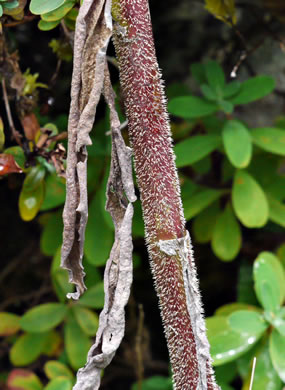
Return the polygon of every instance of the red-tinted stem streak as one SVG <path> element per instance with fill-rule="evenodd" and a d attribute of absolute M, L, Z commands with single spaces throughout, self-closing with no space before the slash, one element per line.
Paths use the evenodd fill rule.
<path fill-rule="evenodd" d="M 119 64 L 121 85 L 128 122 L 128 128 L 134 156 L 136 173 L 139 186 L 145 225 L 146 235 L 155 285 L 160 301 L 161 311 L 172 365 L 175 388 L 179 390 L 194 389 L 204 390 L 217 388 L 211 373 L 211 365 L 209 360 L 205 366 L 205 374 L 207 385 L 202 388 L 199 379 L 199 364 L 197 354 L 197 346 L 186 298 L 184 274 L 181 259 L 176 255 L 169 255 L 159 249 L 159 241 L 171 240 L 185 237 L 186 233 L 183 211 L 180 195 L 180 188 L 172 148 L 172 144 L 169 121 L 166 106 L 165 97 L 155 53 L 149 9 L 147 0 L 120 0 L 119 22 L 115 23 L 114 41 Z M 191 263 L 191 251 L 188 256 Z"/>

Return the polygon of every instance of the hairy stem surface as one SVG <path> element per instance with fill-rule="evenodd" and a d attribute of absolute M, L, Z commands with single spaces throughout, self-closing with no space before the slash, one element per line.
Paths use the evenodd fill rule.
<path fill-rule="evenodd" d="M 142 204 L 147 242 L 156 290 L 159 297 L 161 312 L 171 360 L 175 388 L 180 390 L 197 389 L 218 389 L 212 373 L 208 342 L 206 336 L 205 328 L 190 239 L 186 230 L 180 194 L 180 188 L 173 153 L 169 121 L 166 109 L 165 97 L 155 53 L 149 9 L 147 0 L 113 0 L 113 16 L 116 21 L 114 28 L 114 41 L 119 65 L 121 85 L 128 122 L 129 133 L 134 155 L 136 172 Z"/>

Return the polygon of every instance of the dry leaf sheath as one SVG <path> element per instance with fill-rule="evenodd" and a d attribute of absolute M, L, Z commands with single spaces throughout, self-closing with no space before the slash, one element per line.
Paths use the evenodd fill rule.
<path fill-rule="evenodd" d="M 70 281 L 76 284 L 77 291 L 71 297 L 77 300 L 84 290 L 82 259 L 85 227 L 88 213 L 87 206 L 86 171 L 87 153 L 86 146 L 91 143 L 89 136 L 101 92 L 110 108 L 112 143 L 111 169 L 107 187 L 107 208 L 113 219 L 115 227 L 115 241 L 106 265 L 104 279 L 105 301 L 94 346 L 89 351 L 86 365 L 77 374 L 76 390 L 97 390 L 100 384 L 100 372 L 111 362 L 124 334 L 124 308 L 128 300 L 132 278 L 132 253 L 131 226 L 135 196 L 132 178 L 131 151 L 125 145 L 120 132 L 120 123 L 114 105 L 114 96 L 107 67 L 106 50 L 112 32 L 118 59 L 122 92 L 128 121 L 129 134 L 132 146 L 144 217 L 146 237 L 155 285 L 158 294 L 173 373 L 174 385 L 177 390 L 218 390 L 212 371 L 208 344 L 190 238 L 185 226 L 177 172 L 175 166 L 168 116 L 166 110 L 165 97 L 155 53 L 150 17 L 147 0 L 112 0 L 84 0 L 77 19 L 74 50 L 74 66 L 71 97 L 67 170 L 67 195 L 64 213 L 64 239 L 62 249 L 62 266 L 69 271 Z M 114 21 L 114 30 L 112 25 L 111 8 Z"/>

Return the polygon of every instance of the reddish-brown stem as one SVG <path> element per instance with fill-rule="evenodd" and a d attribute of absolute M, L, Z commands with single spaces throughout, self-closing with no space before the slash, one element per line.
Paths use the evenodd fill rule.
<path fill-rule="evenodd" d="M 190 242 L 187 238 L 178 178 L 173 155 L 169 122 L 166 108 L 165 97 L 155 53 L 151 23 L 147 0 L 113 0 L 113 14 L 116 19 L 114 39 L 119 66 L 122 91 L 128 120 L 128 128 L 134 156 L 136 173 L 140 190 L 145 226 L 146 236 L 155 286 L 159 297 L 163 322 L 169 350 L 176 390 L 205 389 L 217 389 L 212 373 L 209 348 L 205 334 L 205 329 Z"/>

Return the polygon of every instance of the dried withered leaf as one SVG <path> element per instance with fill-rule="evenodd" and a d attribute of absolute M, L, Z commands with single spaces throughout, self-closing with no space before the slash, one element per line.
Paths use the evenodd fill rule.
<path fill-rule="evenodd" d="M 112 89 L 108 72 L 106 68 L 105 74 L 104 91 L 104 95 L 110 109 L 110 113 L 112 134 L 112 146 L 111 165 L 109 177 L 107 185 L 107 199 L 106 208 L 111 215 L 115 226 L 115 240 L 105 269 L 104 280 L 105 300 L 104 307 L 100 315 L 99 326 L 96 336 L 95 344 L 90 349 L 85 367 L 79 370 L 77 376 L 77 380 L 74 390 L 94 390 L 98 389 L 100 385 L 101 371 L 109 364 L 121 342 L 124 334 L 125 326 L 125 316 L 124 309 L 129 297 L 132 280 L 132 248 L 133 250 L 131 230 L 133 213 L 133 207 L 132 203 L 136 200 L 132 175 L 131 152 L 130 148 L 126 147 L 120 131 L 120 124 L 118 116 L 115 109 L 114 98 L 114 94 Z"/>
<path fill-rule="evenodd" d="M 84 275 L 82 263 L 84 237 L 88 214 L 86 178 L 87 162 L 87 153 L 86 146 L 91 144 L 89 133 L 92 128 L 97 106 L 103 87 L 105 60 L 107 47 L 112 31 L 111 11 L 105 11 L 111 7 L 110 0 L 85 0 L 77 17 L 74 47 L 74 63 L 71 92 L 71 103 L 68 128 L 68 149 L 66 177 L 67 181 L 67 190 L 66 201 L 63 214 L 64 226 L 61 266 L 69 271 L 69 278 L 76 286 L 77 291 L 69 296 L 77 300 L 86 288 L 83 279 Z"/>
<path fill-rule="evenodd" d="M 9 154 L 3 154 L 5 153 L 1 154 L 0 155 L 0 176 L 2 176 L 6 174 L 15 173 L 21 173 L 23 172 L 19 165 L 16 162 L 13 155 Z"/>
<path fill-rule="evenodd" d="M 25 135 L 28 140 L 34 140 L 37 133 L 40 129 L 40 126 L 38 121 L 37 118 L 34 113 L 30 113 L 26 115 L 21 119 L 21 123 L 23 127 Z"/>

